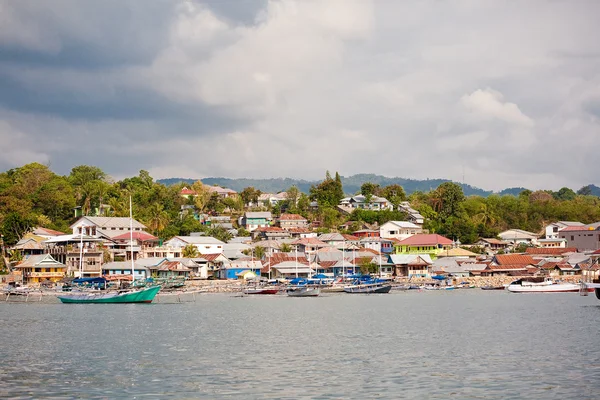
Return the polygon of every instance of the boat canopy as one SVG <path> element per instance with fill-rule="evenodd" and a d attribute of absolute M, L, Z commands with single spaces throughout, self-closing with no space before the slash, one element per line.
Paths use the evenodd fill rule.
<path fill-rule="evenodd" d="M 73 280 L 72 283 L 75 284 L 91 284 L 89 285 L 96 284 L 106 284 L 107 280 L 103 277 L 90 277 L 88 278 L 78 278 Z"/>

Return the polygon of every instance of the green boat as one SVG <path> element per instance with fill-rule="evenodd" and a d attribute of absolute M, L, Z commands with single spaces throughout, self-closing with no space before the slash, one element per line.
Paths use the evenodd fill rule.
<path fill-rule="evenodd" d="M 85 303 L 102 303 L 106 304 L 127 303 L 151 303 L 159 291 L 162 286 L 152 286 L 150 287 L 126 291 L 102 292 L 98 291 L 75 293 L 71 293 L 57 296 L 62 303 L 76 303 L 80 304 Z"/>

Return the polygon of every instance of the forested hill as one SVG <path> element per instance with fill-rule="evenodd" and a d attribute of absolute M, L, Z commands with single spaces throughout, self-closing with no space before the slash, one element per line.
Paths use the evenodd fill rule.
<path fill-rule="evenodd" d="M 202 183 L 209 185 L 217 185 L 229 188 L 239 192 L 248 187 L 253 187 L 266 193 L 275 193 L 286 190 L 295 184 L 301 192 L 308 193 L 311 185 L 317 185 L 322 181 L 318 180 L 312 181 L 284 178 L 262 179 L 251 179 L 243 178 L 239 179 L 219 178 L 203 178 Z M 441 184 L 450 180 L 445 179 L 439 179 L 417 180 L 394 177 L 393 178 L 372 174 L 359 174 L 348 177 L 341 177 L 344 191 L 345 193 L 350 194 L 358 193 L 362 184 L 368 182 L 378 184 L 382 187 L 394 184 L 401 185 L 407 194 L 417 191 L 428 192 L 434 190 Z M 488 191 L 465 184 L 459 184 L 463 189 L 465 196 L 474 195 L 487 196 L 493 193 Z M 162 179 L 157 181 L 168 186 L 182 182 L 192 183 L 197 179 L 175 178 Z M 519 188 L 517 193 L 524 189 Z"/>

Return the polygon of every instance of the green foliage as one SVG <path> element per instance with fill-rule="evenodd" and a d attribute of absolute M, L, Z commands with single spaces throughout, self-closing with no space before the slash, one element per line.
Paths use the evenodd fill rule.
<path fill-rule="evenodd" d="M 183 248 L 182 252 L 182 256 L 185 258 L 195 258 L 199 256 L 200 254 L 197 247 L 196 246 L 192 244 L 188 244 Z"/>
<path fill-rule="evenodd" d="M 336 207 L 343 197 L 343 190 L 341 182 L 341 179 L 337 179 L 339 176 L 336 172 L 336 180 L 331 178 L 329 171 L 327 171 L 325 179 L 321 183 L 316 186 L 311 186 L 310 191 L 310 199 L 317 202 L 319 206 L 324 208 L 329 207 Z"/>
<path fill-rule="evenodd" d="M 280 251 L 286 253 L 288 253 L 292 251 L 292 247 L 291 245 L 287 243 L 283 243 L 280 247 Z"/>
<path fill-rule="evenodd" d="M 362 259 L 359 264 L 360 268 L 360 272 L 364 275 L 377 273 L 379 268 L 377 264 L 372 262 L 367 259 Z"/>

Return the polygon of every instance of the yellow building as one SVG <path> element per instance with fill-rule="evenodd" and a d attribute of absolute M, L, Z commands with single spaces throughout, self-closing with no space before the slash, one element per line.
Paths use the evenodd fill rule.
<path fill-rule="evenodd" d="M 65 275 L 66 267 L 67 266 L 57 261 L 49 254 L 42 254 L 40 255 L 32 255 L 13 268 L 22 272 L 23 279 L 23 283 L 29 285 L 36 285 L 46 281 L 57 282 L 61 280 Z"/>

